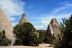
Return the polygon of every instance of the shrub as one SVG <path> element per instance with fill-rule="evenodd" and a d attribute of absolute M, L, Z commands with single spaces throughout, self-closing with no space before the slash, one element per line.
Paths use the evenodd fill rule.
<path fill-rule="evenodd" d="M 11 45 L 11 40 L 7 39 L 5 35 L 5 31 L 1 31 L 3 32 L 0 32 L 0 46 L 6 46 Z"/>

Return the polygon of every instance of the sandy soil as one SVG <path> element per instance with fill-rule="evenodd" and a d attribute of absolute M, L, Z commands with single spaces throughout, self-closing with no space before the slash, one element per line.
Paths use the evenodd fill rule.
<path fill-rule="evenodd" d="M 34 46 L 36 47 L 32 46 L 0 46 L 0 48 L 54 48 L 49 45 L 51 44 L 39 44 L 39 46 Z"/>
<path fill-rule="evenodd" d="M 1 48 L 54 48 L 52 47 L 42 47 L 38 46 L 40 47 L 36 47 L 26 46 L 2 46 L 4 47 L 0 47 Z"/>

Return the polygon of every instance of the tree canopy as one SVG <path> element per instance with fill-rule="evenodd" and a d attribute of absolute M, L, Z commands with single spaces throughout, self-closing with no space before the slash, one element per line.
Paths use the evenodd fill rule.
<path fill-rule="evenodd" d="M 72 14 L 71 17 L 68 19 L 63 19 L 63 23 L 61 27 L 63 28 L 61 28 L 62 30 L 62 39 L 58 41 L 58 42 L 55 47 L 56 48 L 72 48 Z M 58 45 L 60 46 L 57 46 Z"/>
<path fill-rule="evenodd" d="M 6 39 L 5 31 L 4 30 L 0 32 L 0 46 L 6 46 L 11 45 L 11 39 L 10 41 L 7 37 Z"/>
<path fill-rule="evenodd" d="M 36 44 L 37 46 L 38 36 L 39 33 L 36 32 L 34 26 L 30 23 L 25 23 L 21 25 L 16 25 L 14 28 L 14 33 L 16 36 L 16 40 L 15 45 L 35 45 Z"/>

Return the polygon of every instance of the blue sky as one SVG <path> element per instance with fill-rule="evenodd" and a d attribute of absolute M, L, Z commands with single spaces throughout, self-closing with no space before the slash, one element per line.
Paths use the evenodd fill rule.
<path fill-rule="evenodd" d="M 70 17 L 70 16 L 72 13 L 72 0 L 0 0 L 0 7 L 4 12 L 9 20 L 11 21 L 12 25 L 18 24 L 18 23 L 20 19 L 22 14 L 25 13 L 26 13 L 27 18 L 29 21 L 30 22 L 34 25 L 36 29 L 47 29 L 47 27 L 49 23 L 52 18 L 57 18 L 58 22 L 60 23 L 62 18 L 66 18 Z"/>

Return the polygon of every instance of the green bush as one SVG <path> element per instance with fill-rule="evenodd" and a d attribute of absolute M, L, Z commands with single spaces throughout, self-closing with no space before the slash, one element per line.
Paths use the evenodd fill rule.
<path fill-rule="evenodd" d="M 11 45 L 11 40 L 7 39 L 5 35 L 5 31 L 1 31 L 3 32 L 0 32 L 0 46 L 6 46 Z"/>
<path fill-rule="evenodd" d="M 57 40 L 55 46 L 55 48 L 72 48 L 72 14 L 71 17 L 68 19 L 64 19 L 63 22 L 64 27 L 63 27 L 62 31 L 62 35 L 61 40 Z"/>
<path fill-rule="evenodd" d="M 18 26 L 14 27 L 14 33 L 16 36 L 16 40 L 14 44 L 15 45 L 36 45 L 38 41 L 38 37 L 37 39 L 38 34 L 35 30 L 35 29 L 31 23 L 25 23 L 21 25 L 16 25 Z"/>

